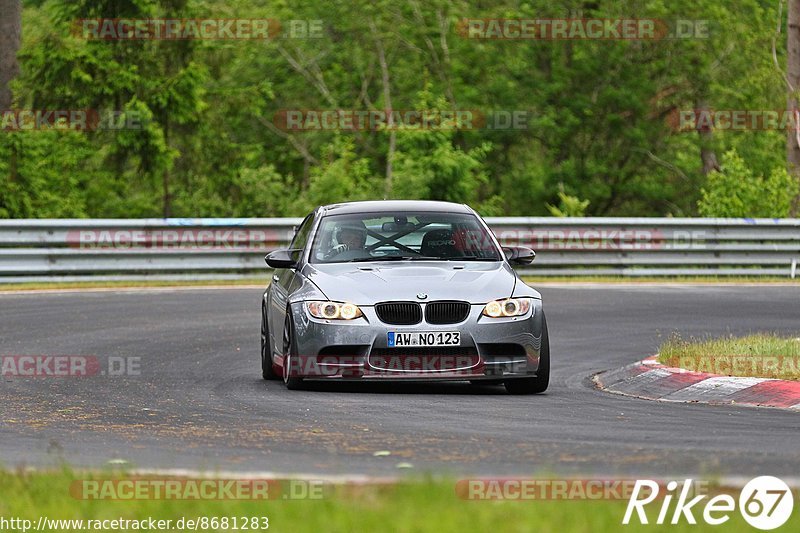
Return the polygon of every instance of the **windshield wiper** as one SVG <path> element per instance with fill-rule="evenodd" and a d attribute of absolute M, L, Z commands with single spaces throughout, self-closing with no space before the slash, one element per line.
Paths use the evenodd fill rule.
<path fill-rule="evenodd" d="M 412 256 L 402 255 L 404 256 L 386 255 L 388 256 L 366 257 L 356 258 L 345 261 L 346 262 L 362 262 L 395 261 L 498 261 L 501 259 L 495 258 L 487 258 L 476 256 L 448 257 L 426 256 Z"/>
<path fill-rule="evenodd" d="M 476 256 L 463 256 L 461 257 L 455 257 L 443 258 L 443 260 L 452 261 L 499 261 L 499 258 L 484 257 Z"/>
<path fill-rule="evenodd" d="M 385 261 L 393 261 L 408 260 L 413 258 L 410 256 L 390 256 L 386 256 L 368 257 L 356 258 L 345 261 L 346 262 L 362 262 Z"/>

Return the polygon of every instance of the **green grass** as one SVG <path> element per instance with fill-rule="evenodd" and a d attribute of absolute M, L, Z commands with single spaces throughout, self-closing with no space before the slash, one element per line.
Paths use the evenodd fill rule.
<path fill-rule="evenodd" d="M 91 477 L 65 470 L 53 473 L 13 473 L 0 471 L 0 517 L 30 519 L 35 525 L 41 515 L 51 519 L 155 519 L 176 521 L 182 517 L 269 517 L 270 531 L 315 532 L 387 531 L 398 532 L 536 531 L 551 532 L 657 531 L 668 528 L 672 531 L 719 531 L 702 523 L 702 509 L 695 514 L 701 525 L 690 526 L 684 522 L 676 526 L 621 525 L 627 501 L 467 501 L 456 496 L 453 481 L 407 481 L 395 485 L 341 486 L 325 488 L 322 499 L 249 501 L 235 500 L 213 501 L 139 500 L 126 501 L 86 500 L 72 498 L 69 489 L 73 481 Z M 724 527 L 724 531 L 753 531 L 735 511 Z M 793 518 L 781 530 L 791 531 L 800 526 L 800 513 L 795 512 Z M 647 508 L 649 519 L 655 521 L 661 501 Z"/>
<path fill-rule="evenodd" d="M 716 338 L 684 340 L 678 336 L 673 336 L 660 346 L 658 361 L 663 364 L 684 369 L 732 376 L 773 378 L 791 380 L 800 380 L 800 335 L 784 337 L 769 333 L 760 333 L 738 338 L 731 336 Z"/>
<path fill-rule="evenodd" d="M 158 280 L 123 281 L 39 282 L 0 284 L 0 291 L 50 290 L 73 289 L 105 289 L 179 287 L 240 286 L 252 285 L 266 286 L 270 280 L 268 276 L 255 276 L 239 279 L 166 281 Z M 678 284 L 687 283 L 698 284 L 739 283 L 780 284 L 793 283 L 800 285 L 800 279 L 792 280 L 786 277 L 768 276 L 764 277 L 748 276 L 672 276 L 658 277 L 654 276 L 638 277 L 612 276 L 523 276 L 524 281 L 533 285 L 547 283 L 560 283 L 564 284 L 575 283 L 671 283 Z"/>
<path fill-rule="evenodd" d="M 256 285 L 266 287 L 269 281 L 269 277 L 249 277 L 233 280 L 227 279 L 215 280 L 211 279 L 178 281 L 160 280 L 120 281 L 91 281 L 69 282 L 40 282 L 0 284 L 0 291 L 50 290 L 73 289 L 95 289 L 100 288 L 105 289 L 126 288 L 193 287 L 226 286 L 243 286 Z"/>
<path fill-rule="evenodd" d="M 688 283 L 695 284 L 718 284 L 722 283 L 735 284 L 777 284 L 796 284 L 800 287 L 800 278 L 792 279 L 788 277 L 772 276 L 721 276 L 717 275 L 699 276 L 633 276 L 584 275 L 580 276 L 522 276 L 526 283 L 534 285 L 538 283 L 588 283 L 665 283 L 684 284 Z"/>

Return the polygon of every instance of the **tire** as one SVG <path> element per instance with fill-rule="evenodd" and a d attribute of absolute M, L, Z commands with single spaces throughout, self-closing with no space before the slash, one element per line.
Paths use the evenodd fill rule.
<path fill-rule="evenodd" d="M 294 328 L 290 310 L 287 310 L 287 316 L 284 331 L 284 358 L 282 372 L 282 378 L 288 390 L 299 390 L 303 388 L 303 379 L 301 378 L 292 376 L 293 373 L 292 368 L 293 361 L 298 355 L 296 351 L 296 343 L 294 339 Z"/>
<path fill-rule="evenodd" d="M 542 393 L 547 390 L 549 384 L 550 364 L 550 356 L 549 335 L 545 316 L 543 313 L 542 320 L 542 342 L 540 351 L 539 366 L 536 376 L 531 378 L 513 379 L 504 381 L 504 386 L 509 394 L 518 395 L 526 395 Z"/>
<path fill-rule="evenodd" d="M 266 310 L 263 304 L 262 305 L 261 338 L 261 358 L 262 378 L 265 380 L 278 380 L 282 378 L 274 370 L 272 355 L 273 351 L 272 350 L 266 316 Z"/>

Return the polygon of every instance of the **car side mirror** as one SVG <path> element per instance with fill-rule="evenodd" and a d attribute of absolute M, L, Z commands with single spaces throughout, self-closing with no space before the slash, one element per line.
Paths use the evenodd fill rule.
<path fill-rule="evenodd" d="M 529 265 L 534 261 L 536 254 L 532 249 L 525 247 L 504 247 L 503 250 L 509 262 L 513 265 Z"/>
<path fill-rule="evenodd" d="M 296 266 L 298 261 L 298 253 L 301 250 L 282 249 L 271 251 L 265 258 L 267 265 L 273 268 L 292 268 Z"/>

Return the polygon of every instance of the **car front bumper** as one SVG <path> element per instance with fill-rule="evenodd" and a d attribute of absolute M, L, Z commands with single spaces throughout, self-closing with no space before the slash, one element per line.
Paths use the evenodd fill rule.
<path fill-rule="evenodd" d="M 535 376 L 539 366 L 542 336 L 542 301 L 533 299 L 530 312 L 519 317 L 493 319 L 482 315 L 483 305 L 472 305 L 467 319 L 459 324 L 436 325 L 424 322 L 411 326 L 392 325 L 381 322 L 372 306 L 360 306 L 363 317 L 348 321 L 321 320 L 310 316 L 303 302 L 292 303 L 291 308 L 295 330 L 295 349 L 290 362 L 290 372 L 293 377 L 317 380 L 402 380 L 425 381 L 458 380 L 490 380 L 522 378 Z M 460 332 L 460 346 L 441 348 L 399 347 L 389 348 L 388 343 L 388 332 Z"/>

